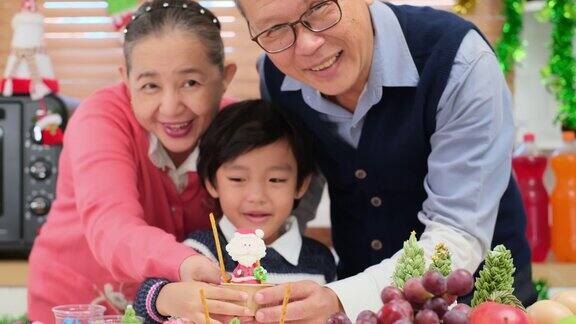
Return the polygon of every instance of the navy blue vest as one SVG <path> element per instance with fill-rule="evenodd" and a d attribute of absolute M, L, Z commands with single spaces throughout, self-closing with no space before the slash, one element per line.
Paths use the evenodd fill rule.
<path fill-rule="evenodd" d="M 314 136 L 315 150 L 320 168 L 327 179 L 331 203 L 332 235 L 335 249 L 340 257 L 338 268 L 339 279 L 354 275 L 392 255 L 400 249 L 413 229 L 420 235 L 425 227 L 418 221 L 417 216 L 427 195 L 423 187 L 424 178 L 427 173 L 427 158 L 431 151 L 430 136 L 434 132 L 437 106 L 446 85 L 456 53 L 465 35 L 476 26 L 450 13 L 425 8 L 389 5 L 398 18 L 420 76 L 418 87 L 383 87 L 382 100 L 370 109 L 366 117 L 358 147 L 354 148 L 336 136 L 329 123 L 320 118 L 319 113 L 307 105 L 302 98 L 300 91 L 280 91 L 284 76 L 267 57 L 264 68 L 265 74 L 264 79 L 272 100 L 303 120 Z M 511 178 L 508 187 L 501 200 L 493 242 L 493 246 L 502 243 L 512 251 L 516 267 L 530 269 L 530 251 L 525 236 L 525 217 L 521 199 L 514 180 Z M 355 178 L 355 172 L 360 169 L 364 170 L 367 176 L 363 179 Z M 372 248 L 373 240 L 382 241 L 382 248 Z"/>

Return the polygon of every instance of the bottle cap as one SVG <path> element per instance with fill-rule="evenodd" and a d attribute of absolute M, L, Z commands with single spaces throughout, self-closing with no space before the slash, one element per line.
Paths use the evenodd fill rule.
<path fill-rule="evenodd" d="M 562 137 L 564 141 L 574 141 L 575 137 L 575 133 L 572 131 L 563 131 L 562 133 Z"/>
<path fill-rule="evenodd" d="M 532 133 L 525 133 L 523 136 L 524 143 L 525 142 L 534 142 L 535 140 L 535 135 Z"/>

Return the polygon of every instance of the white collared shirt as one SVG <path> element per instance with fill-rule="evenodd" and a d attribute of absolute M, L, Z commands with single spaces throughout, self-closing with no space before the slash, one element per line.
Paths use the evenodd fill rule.
<path fill-rule="evenodd" d="M 181 193 L 186 187 L 188 183 L 188 172 L 197 172 L 197 162 L 199 151 L 197 146 L 183 163 L 177 168 L 174 163 L 168 155 L 165 149 L 158 139 L 153 133 L 149 133 L 149 142 L 148 155 L 152 163 L 161 170 L 167 170 L 170 177 L 174 183 L 178 192 Z"/>

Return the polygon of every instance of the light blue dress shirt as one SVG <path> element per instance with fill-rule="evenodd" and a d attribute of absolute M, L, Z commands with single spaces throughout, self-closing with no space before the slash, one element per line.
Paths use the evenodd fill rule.
<path fill-rule="evenodd" d="M 432 151 L 428 158 L 428 172 L 423 184 L 428 195 L 423 204 L 419 217 L 424 224 L 439 223 L 464 231 L 477 239 L 482 251 L 477 251 L 481 256 L 489 249 L 493 234 L 500 199 L 508 184 L 511 171 L 511 158 L 514 136 L 511 96 L 495 55 L 490 47 L 476 31 L 470 31 L 465 37 L 458 51 L 444 92 L 438 104 L 436 119 L 436 130 L 430 139 Z M 320 112 L 321 116 L 335 125 L 334 131 L 345 141 L 357 148 L 366 114 L 382 98 L 382 87 L 417 87 L 419 75 L 397 18 L 389 7 L 379 1 L 374 1 L 370 9 L 375 32 L 373 62 L 366 86 L 353 113 L 326 99 L 317 90 L 288 76 L 283 81 L 281 91 L 302 91 L 303 98 L 310 107 Z M 262 98 L 269 98 L 265 85 L 261 84 Z M 263 73 L 263 59 L 259 63 L 259 71 Z"/>

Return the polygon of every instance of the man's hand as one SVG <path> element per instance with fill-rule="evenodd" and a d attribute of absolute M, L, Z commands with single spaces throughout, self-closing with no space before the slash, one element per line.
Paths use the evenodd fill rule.
<path fill-rule="evenodd" d="M 312 281 L 300 281 L 291 283 L 291 290 L 290 301 L 287 306 L 286 320 L 290 322 L 307 323 L 326 323 L 328 318 L 333 314 L 342 311 L 339 299 L 333 291 Z M 256 321 L 264 323 L 276 323 L 280 320 L 283 300 L 286 284 L 260 290 L 255 296 L 256 303 L 263 305 L 279 305 L 263 308 L 257 311 L 256 316 Z"/>

